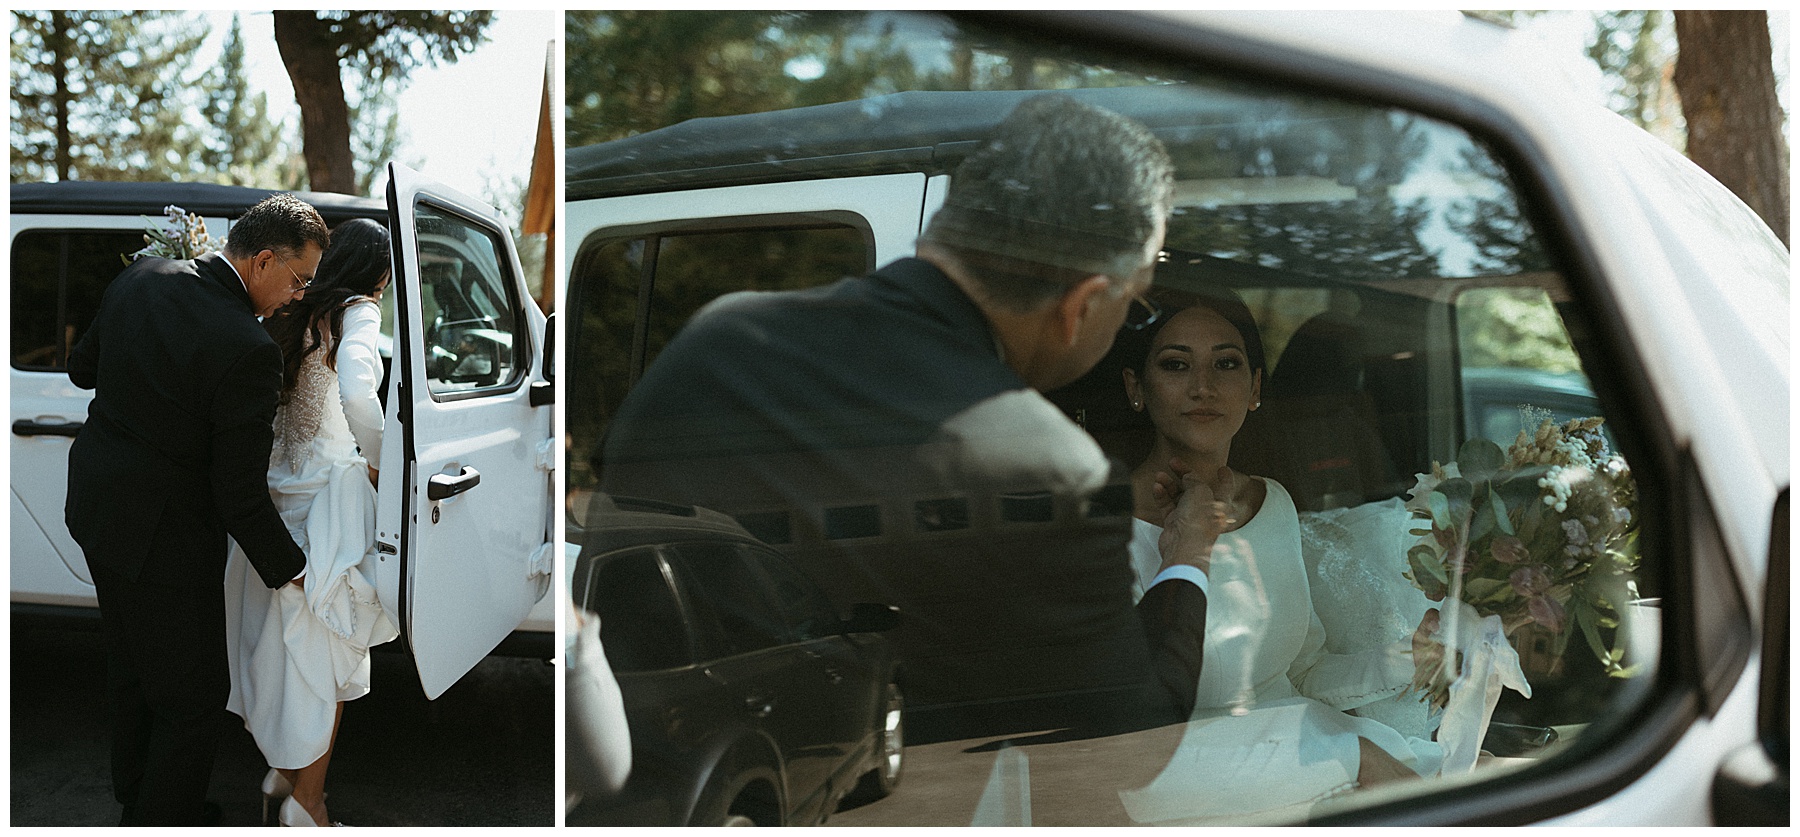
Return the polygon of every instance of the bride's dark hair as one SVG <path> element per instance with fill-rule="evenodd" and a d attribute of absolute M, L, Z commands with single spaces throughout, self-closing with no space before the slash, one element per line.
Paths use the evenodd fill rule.
<path fill-rule="evenodd" d="M 326 350 L 324 363 L 335 369 L 335 358 L 332 350 L 341 338 L 343 312 L 358 300 L 371 297 L 391 270 L 390 235 L 384 225 L 369 219 L 354 219 L 341 224 L 331 232 L 330 245 L 321 259 L 315 278 L 301 299 L 284 306 L 262 323 L 280 348 L 283 356 L 283 400 L 295 385 L 302 362 L 314 351 Z"/>

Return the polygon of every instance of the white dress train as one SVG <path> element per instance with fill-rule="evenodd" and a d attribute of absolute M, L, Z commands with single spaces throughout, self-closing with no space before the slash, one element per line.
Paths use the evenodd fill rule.
<path fill-rule="evenodd" d="M 369 692 L 369 648 L 396 637 L 397 630 L 378 601 L 373 583 L 375 491 L 368 478 L 368 461 L 378 462 L 383 417 L 377 393 L 383 370 L 377 348 L 380 308 L 366 300 L 350 306 L 343 315 L 343 335 L 335 349 L 335 371 L 324 363 L 324 349 L 307 356 L 288 402 L 278 408 L 268 482 L 273 501 L 307 560 L 303 591 L 287 584 L 273 590 L 266 588 L 234 544 L 225 582 L 231 687 L 228 709 L 241 716 L 271 767 L 297 769 L 315 762 L 330 746 L 337 704 Z"/>

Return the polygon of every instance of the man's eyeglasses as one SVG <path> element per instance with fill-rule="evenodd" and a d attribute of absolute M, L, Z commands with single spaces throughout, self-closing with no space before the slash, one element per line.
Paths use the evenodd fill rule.
<path fill-rule="evenodd" d="M 1124 324 L 1126 328 L 1133 330 L 1140 330 L 1158 321 L 1163 313 L 1159 306 L 1139 293 L 1132 296 Z"/>
<path fill-rule="evenodd" d="M 294 277 L 295 283 L 290 290 L 293 292 L 305 291 L 312 283 L 313 279 L 303 279 L 289 266 L 285 259 L 277 255 L 277 259 L 283 264 L 284 268 L 288 269 Z"/>

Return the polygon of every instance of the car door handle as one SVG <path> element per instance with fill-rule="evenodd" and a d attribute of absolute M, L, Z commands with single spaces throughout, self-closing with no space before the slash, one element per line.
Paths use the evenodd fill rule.
<path fill-rule="evenodd" d="M 12 428 L 13 434 L 21 436 L 59 436 L 72 438 L 78 435 L 83 426 L 83 422 L 53 422 L 47 423 L 30 420 L 22 419 L 14 422 Z"/>
<path fill-rule="evenodd" d="M 441 474 L 432 475 L 428 481 L 427 496 L 429 500 L 442 500 L 465 492 L 479 484 L 481 477 L 480 473 L 472 467 L 464 466 L 457 475 Z"/>
<path fill-rule="evenodd" d="M 754 717 L 761 718 L 766 717 L 772 713 L 774 701 L 772 697 L 757 695 L 752 695 L 744 698 L 744 705 Z"/>

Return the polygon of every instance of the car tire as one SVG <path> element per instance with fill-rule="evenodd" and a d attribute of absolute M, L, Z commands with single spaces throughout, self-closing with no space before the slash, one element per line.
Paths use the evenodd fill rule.
<path fill-rule="evenodd" d="M 861 778 L 854 797 L 863 802 L 871 802 L 889 796 L 898 787 L 904 762 L 904 695 L 898 682 L 890 682 L 885 689 L 880 713 L 877 717 L 877 742 L 874 765 Z"/>
<path fill-rule="evenodd" d="M 710 827 L 726 826 L 783 825 L 785 818 L 775 786 L 779 776 L 774 769 L 763 765 L 762 759 L 747 759 L 745 751 L 741 750 L 725 757 L 715 769 L 712 778 L 703 789 L 687 825 Z"/>

